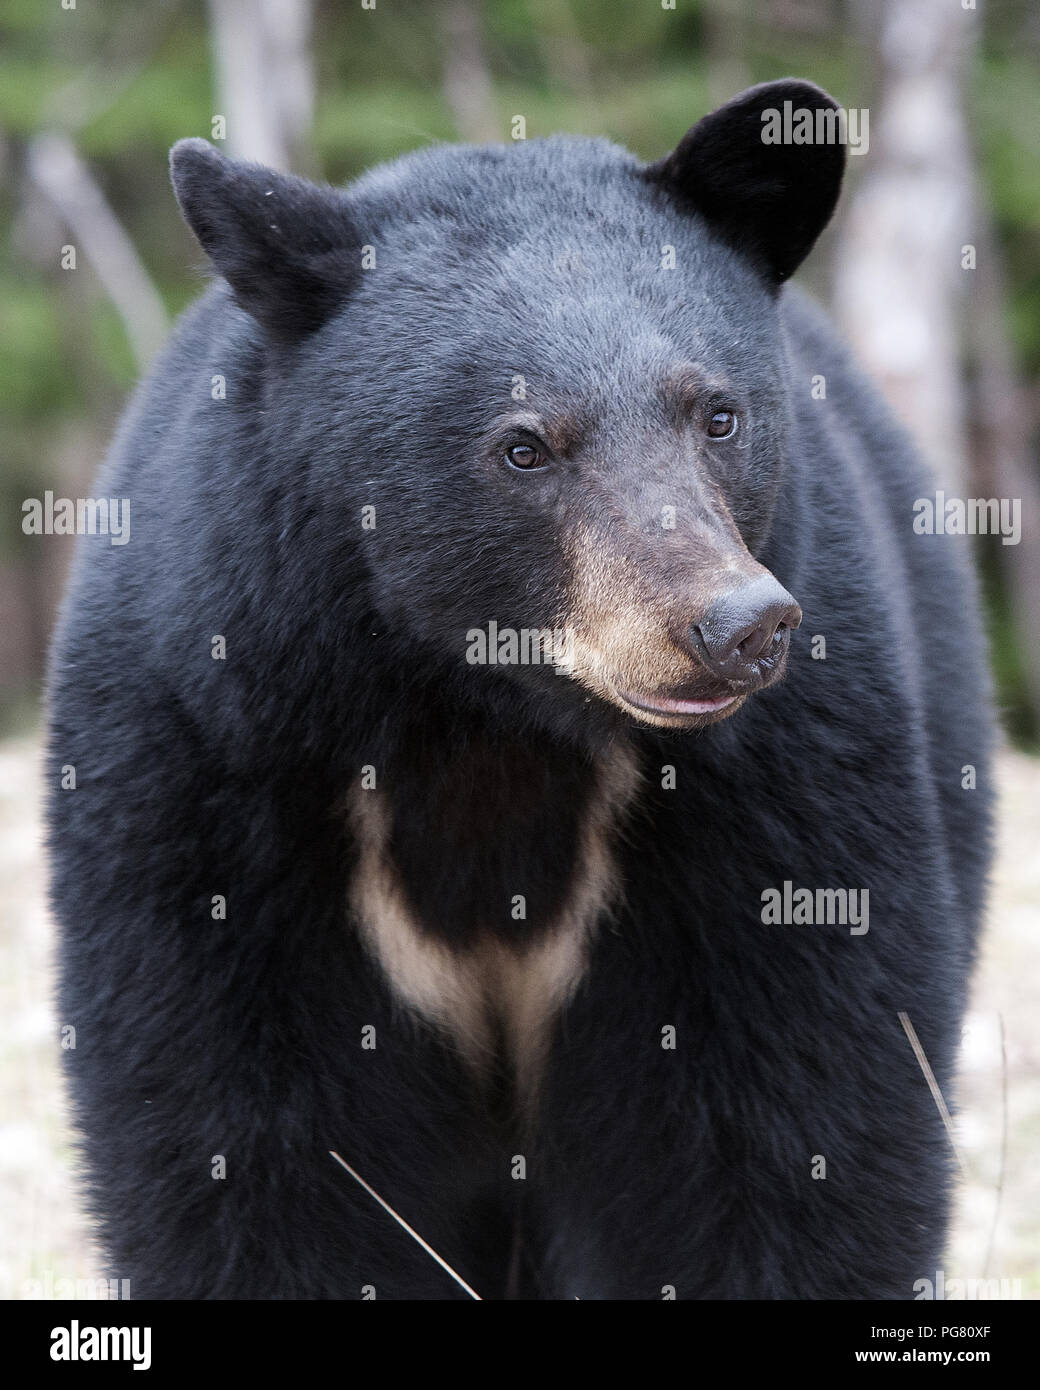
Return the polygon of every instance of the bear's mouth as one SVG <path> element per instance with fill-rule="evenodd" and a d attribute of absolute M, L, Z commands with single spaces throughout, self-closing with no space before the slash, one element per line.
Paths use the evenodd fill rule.
<path fill-rule="evenodd" d="M 612 694 L 617 704 L 642 721 L 662 726 L 701 727 L 729 717 L 743 705 L 749 696 L 781 679 L 786 671 L 786 643 L 776 658 L 760 661 L 753 679 L 745 681 L 718 681 L 706 683 L 702 676 L 680 684 L 649 691 L 641 691 L 628 688 L 618 680 L 612 682 Z"/>
<path fill-rule="evenodd" d="M 644 722 L 690 725 L 700 725 L 715 722 L 732 714 L 746 699 L 748 691 L 732 691 L 711 695 L 706 693 L 697 695 L 658 691 L 650 693 L 634 692 L 615 686 L 613 692 L 619 704 Z"/>

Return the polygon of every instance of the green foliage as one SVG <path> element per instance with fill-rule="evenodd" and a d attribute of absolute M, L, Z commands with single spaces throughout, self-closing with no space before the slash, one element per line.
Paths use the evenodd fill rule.
<path fill-rule="evenodd" d="M 0 272 L 0 374 L 4 387 L 4 406 L 10 426 L 17 428 L 30 420 L 44 417 L 60 405 L 71 406 L 68 375 L 62 364 L 60 313 L 55 297 L 41 277 L 17 277 L 10 270 Z"/>

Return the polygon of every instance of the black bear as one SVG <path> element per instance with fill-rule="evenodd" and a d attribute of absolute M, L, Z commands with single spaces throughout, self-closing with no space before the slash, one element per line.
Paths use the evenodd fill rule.
<path fill-rule="evenodd" d="M 671 155 L 649 166 L 606 141 L 556 137 L 503 147 L 424 149 L 338 190 L 230 160 L 197 139 L 172 151 L 175 196 L 220 278 L 186 315 L 123 423 L 99 486 L 129 503 L 130 543 L 83 539 L 52 655 L 48 764 L 53 903 L 60 925 L 60 1019 L 77 1031 L 66 1057 L 91 1193 L 112 1271 L 139 1297 L 484 1299 L 908 1298 L 943 1256 L 952 1150 L 901 1014 L 948 1095 L 987 869 L 991 714 L 976 598 L 958 540 L 914 534 L 913 503 L 934 485 L 818 310 L 786 284 L 830 217 L 843 175 L 840 138 L 771 143 L 762 132 L 786 102 L 833 137 L 835 102 L 813 85 L 791 80 L 752 88 L 695 124 Z M 335 1151 L 452 1269 L 446 1272 L 330 1155 Z"/>

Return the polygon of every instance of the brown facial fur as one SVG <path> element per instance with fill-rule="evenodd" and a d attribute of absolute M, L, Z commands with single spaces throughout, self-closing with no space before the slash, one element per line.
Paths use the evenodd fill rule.
<path fill-rule="evenodd" d="M 572 533 L 567 553 L 571 576 L 566 611 L 556 620 L 573 634 L 573 663 L 567 673 L 589 690 L 649 724 L 674 727 L 673 719 L 634 709 L 619 696 L 619 689 L 648 693 L 689 682 L 705 674 L 694 657 L 679 645 L 681 631 L 699 618 L 724 591 L 743 578 L 749 581 L 765 572 L 748 552 L 722 503 L 716 503 L 715 512 L 724 523 L 705 536 L 700 545 L 662 529 L 659 540 L 643 532 L 582 526 Z M 742 701 L 738 700 L 723 712 L 726 716 L 736 711 Z"/>

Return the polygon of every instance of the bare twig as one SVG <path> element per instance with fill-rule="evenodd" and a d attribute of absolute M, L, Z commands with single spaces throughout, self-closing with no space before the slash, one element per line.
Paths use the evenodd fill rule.
<path fill-rule="evenodd" d="M 334 1151 L 329 1151 L 331 1155 L 388 1214 L 474 1299 L 483 1302 L 481 1298 L 413 1228 L 359 1176 L 357 1172 Z"/>
<path fill-rule="evenodd" d="M 27 151 L 27 170 L 34 183 L 43 192 L 79 242 L 121 318 L 139 371 L 144 370 L 165 338 L 168 326 L 164 305 L 127 232 L 113 212 L 95 178 L 66 135 L 54 131 L 35 136 Z"/>
<path fill-rule="evenodd" d="M 951 1116 L 919 1039 L 907 1013 L 900 1011 L 898 1016 L 921 1068 L 945 1126 L 955 1155 L 964 1176 L 968 1177 L 968 1170 L 955 1138 Z"/>

